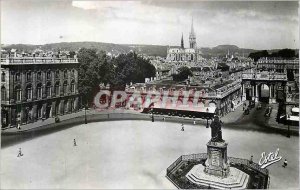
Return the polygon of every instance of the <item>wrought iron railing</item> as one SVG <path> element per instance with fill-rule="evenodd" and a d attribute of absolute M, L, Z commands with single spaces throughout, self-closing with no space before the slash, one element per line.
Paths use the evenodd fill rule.
<path fill-rule="evenodd" d="M 43 64 L 60 63 L 78 63 L 78 59 L 76 58 L 62 58 L 44 57 L 10 57 L 6 58 L 1 58 L 1 64 Z"/>
<path fill-rule="evenodd" d="M 194 161 L 203 159 L 207 159 L 207 154 L 205 153 L 201 153 L 197 154 L 183 155 L 181 156 L 167 168 L 167 175 L 183 161 Z M 254 162 L 250 162 L 250 160 L 239 158 L 232 157 L 228 157 L 229 162 L 232 164 L 239 164 L 244 165 L 250 168 L 260 172 L 265 175 L 268 175 L 269 173 L 267 169 L 263 168 L 260 167 L 259 164 L 258 164 Z"/>

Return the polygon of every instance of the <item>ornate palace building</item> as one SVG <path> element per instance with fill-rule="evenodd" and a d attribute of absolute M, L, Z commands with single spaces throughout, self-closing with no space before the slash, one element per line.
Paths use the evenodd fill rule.
<path fill-rule="evenodd" d="M 75 55 L 75 58 L 45 57 L 31 57 L 25 56 L 21 57 L 11 56 L 13 57 L 8 56 L 5 58 L 1 58 L 1 118 L 2 128 L 13 126 L 20 124 L 26 124 L 69 113 L 76 112 L 78 109 L 79 98 L 78 87 L 78 62 Z"/>
<path fill-rule="evenodd" d="M 197 48 L 196 39 L 196 35 L 194 31 L 193 25 L 193 21 L 192 20 L 191 31 L 189 35 L 189 48 L 185 48 L 184 46 L 183 33 L 182 35 L 181 42 L 181 46 L 179 47 L 169 47 L 167 51 L 167 56 L 166 60 L 172 62 L 184 62 L 188 63 L 195 62 L 199 61 L 203 59 L 201 55 L 203 53 L 198 49 Z"/>

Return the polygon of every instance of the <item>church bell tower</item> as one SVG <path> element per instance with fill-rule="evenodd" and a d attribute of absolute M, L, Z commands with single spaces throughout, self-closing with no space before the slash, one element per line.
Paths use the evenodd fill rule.
<path fill-rule="evenodd" d="M 189 38 L 190 48 L 196 49 L 196 37 L 193 26 L 193 19 L 192 17 L 191 31 L 189 35 Z"/>

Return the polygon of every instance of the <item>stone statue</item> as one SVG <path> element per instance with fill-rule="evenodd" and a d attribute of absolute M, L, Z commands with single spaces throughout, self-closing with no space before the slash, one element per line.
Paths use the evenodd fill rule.
<path fill-rule="evenodd" d="M 220 121 L 218 116 L 215 116 L 213 121 L 210 126 L 211 128 L 211 141 L 214 142 L 224 142 L 224 140 L 222 138 L 222 129 L 221 131 L 222 122 Z"/>

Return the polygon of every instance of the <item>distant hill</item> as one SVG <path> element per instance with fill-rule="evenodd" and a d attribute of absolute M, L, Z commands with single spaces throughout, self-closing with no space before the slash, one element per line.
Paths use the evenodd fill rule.
<path fill-rule="evenodd" d="M 230 55 L 233 54 L 248 56 L 251 53 L 256 51 L 258 50 L 251 49 L 239 48 L 238 46 L 234 45 L 218 45 L 218 46 L 211 48 L 201 48 L 202 53 L 206 56 L 223 56 L 229 53 Z"/>
<path fill-rule="evenodd" d="M 166 56 L 167 46 L 151 45 L 137 45 L 131 44 L 127 45 L 119 44 L 108 43 L 98 42 L 62 42 L 60 43 L 54 43 L 42 45 L 19 44 L 4 45 L 2 48 L 8 50 L 13 49 L 17 49 L 21 51 L 31 51 L 36 49 L 39 48 L 46 51 L 50 50 L 54 51 L 59 50 L 63 50 L 76 51 L 80 49 L 81 48 L 94 48 L 100 51 L 101 50 L 108 52 L 109 52 L 115 55 L 132 51 L 136 51 L 137 53 L 141 53 L 153 56 L 160 56 L 164 57 Z"/>
<path fill-rule="evenodd" d="M 31 51 L 38 48 L 48 51 L 50 50 L 54 51 L 61 50 L 77 51 L 81 48 L 94 48 L 100 51 L 101 50 L 108 52 L 114 55 L 125 53 L 132 51 L 135 51 L 140 54 L 145 54 L 151 56 L 156 56 L 167 57 L 167 52 L 168 46 L 158 45 L 150 45 L 128 44 L 118 44 L 98 42 L 63 42 L 59 43 L 54 43 L 41 45 L 19 44 L 2 45 L 2 48 L 8 50 L 13 49 L 17 49 L 21 51 Z M 225 56 L 228 52 L 231 54 L 242 55 L 247 56 L 251 53 L 259 50 L 240 48 L 234 45 L 218 45 L 218 46 L 211 48 L 204 47 L 200 48 L 204 56 L 208 58 L 214 56 Z M 273 52 L 275 50 L 268 50 L 269 52 Z"/>

